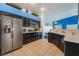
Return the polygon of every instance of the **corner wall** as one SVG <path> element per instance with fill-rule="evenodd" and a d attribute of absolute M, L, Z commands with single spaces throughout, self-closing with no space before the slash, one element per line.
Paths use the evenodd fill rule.
<path fill-rule="evenodd" d="M 67 29 L 67 25 L 71 25 L 78 24 L 78 15 L 74 15 L 74 16 L 69 17 L 56 21 L 53 22 L 53 27 L 55 30 L 55 26 L 58 25 L 62 25 L 63 30 L 64 29 Z M 79 30 L 79 27 L 77 27 L 78 28 Z"/>

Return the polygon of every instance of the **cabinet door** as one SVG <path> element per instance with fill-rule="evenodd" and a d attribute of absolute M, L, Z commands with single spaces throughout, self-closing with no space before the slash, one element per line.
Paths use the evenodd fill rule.
<path fill-rule="evenodd" d="M 35 27 L 35 21 L 32 19 L 30 19 L 30 27 Z"/>
<path fill-rule="evenodd" d="M 53 37 L 51 33 L 48 33 L 48 41 L 52 43 L 53 43 L 54 39 L 53 40 L 54 35 Z"/>
<path fill-rule="evenodd" d="M 22 20 L 18 18 L 13 18 L 13 49 L 16 49 L 22 47 L 22 42 L 23 44 L 22 37 Z"/>
<path fill-rule="evenodd" d="M 36 24 L 40 29 L 40 21 L 36 20 Z"/>
<path fill-rule="evenodd" d="M 23 44 L 26 44 L 32 42 L 32 38 L 31 40 L 32 36 L 31 38 L 31 33 L 24 33 L 23 36 Z"/>
<path fill-rule="evenodd" d="M 26 27 L 26 19 L 23 19 L 23 27 Z"/>
<path fill-rule="evenodd" d="M 2 15 L 2 32 L 1 30 L 2 34 L 2 41 L 1 39 L 2 43 L 1 45 L 3 46 L 1 47 L 2 51 L 1 52 L 2 54 L 8 52 L 12 50 L 12 30 L 11 32 L 7 32 L 3 31 L 8 28 L 5 26 L 10 26 L 10 30 L 12 26 L 11 24 L 12 22 L 12 17 L 8 16 Z M 6 31 L 7 31 L 8 30 L 6 30 Z"/>
<path fill-rule="evenodd" d="M 30 19 L 28 17 L 26 20 L 26 27 L 29 27 L 30 25 Z"/>
<path fill-rule="evenodd" d="M 23 27 L 29 27 L 30 25 L 30 19 L 29 18 L 25 18 L 24 20 L 23 18 Z"/>
<path fill-rule="evenodd" d="M 48 42 L 51 42 L 50 38 L 50 34 L 48 32 Z"/>
<path fill-rule="evenodd" d="M 27 42 L 27 37 L 29 39 L 26 33 L 23 33 L 23 44 L 26 44 Z"/>
<path fill-rule="evenodd" d="M 64 43 L 64 39 L 63 41 L 64 37 L 61 41 L 61 45 L 60 49 L 64 52 L 65 44 Z"/>
<path fill-rule="evenodd" d="M 39 20 L 38 23 L 39 29 L 41 26 L 41 24 Z"/>
<path fill-rule="evenodd" d="M 42 39 L 42 32 L 38 32 L 37 34 L 37 38 L 40 39 Z"/>
<path fill-rule="evenodd" d="M 79 56 L 79 44 L 78 43 L 74 43 L 66 41 L 65 42 L 65 56 Z"/>

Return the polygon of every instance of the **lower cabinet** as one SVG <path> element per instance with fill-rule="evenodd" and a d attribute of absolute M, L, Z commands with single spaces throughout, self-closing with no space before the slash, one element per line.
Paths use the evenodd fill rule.
<path fill-rule="evenodd" d="M 54 33 L 48 33 L 48 40 L 49 42 L 54 44 L 60 49 L 62 49 L 60 50 L 64 52 L 64 35 L 62 35 Z"/>
<path fill-rule="evenodd" d="M 32 33 L 23 33 L 23 44 L 26 44 L 37 40 L 42 38 L 42 32 L 34 32 Z"/>
<path fill-rule="evenodd" d="M 79 43 L 76 43 L 65 41 L 65 56 L 79 56 Z"/>
<path fill-rule="evenodd" d="M 29 37 L 31 36 L 30 33 L 23 33 L 23 44 L 29 43 L 29 42 L 33 40 Z"/>
<path fill-rule="evenodd" d="M 38 39 L 42 39 L 42 32 L 37 32 L 37 37 Z"/>

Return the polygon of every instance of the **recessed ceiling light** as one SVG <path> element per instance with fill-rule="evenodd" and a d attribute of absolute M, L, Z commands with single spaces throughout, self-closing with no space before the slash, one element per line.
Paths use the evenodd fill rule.
<path fill-rule="evenodd" d="M 37 4 L 35 3 L 31 3 L 32 6 L 33 4 L 33 6 Z"/>
<path fill-rule="evenodd" d="M 43 7 L 39 10 L 44 11 L 45 11 L 45 8 Z"/>

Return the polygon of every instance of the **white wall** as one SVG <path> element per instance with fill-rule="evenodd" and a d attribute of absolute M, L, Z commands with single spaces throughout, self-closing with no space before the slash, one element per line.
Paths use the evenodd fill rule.
<path fill-rule="evenodd" d="M 49 32 L 52 28 L 52 26 L 45 26 L 44 29 L 45 27 L 44 31 L 45 33 Z"/>
<path fill-rule="evenodd" d="M 67 25 L 67 30 L 79 30 L 77 28 L 77 24 L 75 25 Z"/>
<path fill-rule="evenodd" d="M 62 29 L 62 25 L 55 25 L 55 29 Z"/>

